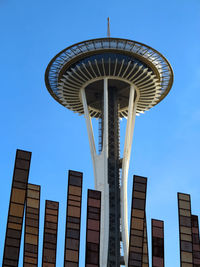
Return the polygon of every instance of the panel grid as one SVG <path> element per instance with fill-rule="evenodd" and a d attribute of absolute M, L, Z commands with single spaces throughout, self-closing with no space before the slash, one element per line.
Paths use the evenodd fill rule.
<path fill-rule="evenodd" d="M 67 202 L 66 225 L 65 245 L 64 260 L 64 266 L 67 267 L 78 267 L 79 263 L 79 259 L 80 237 L 80 233 L 81 215 L 81 211 L 82 189 L 82 179 L 83 175 L 81 172 L 71 171 L 70 169 L 68 176 L 68 189 Z"/>
<path fill-rule="evenodd" d="M 149 261 L 148 248 L 148 244 L 147 231 L 146 218 L 146 214 L 145 216 L 144 225 L 144 229 L 143 244 L 143 258 L 142 267 L 149 267 Z"/>
<path fill-rule="evenodd" d="M 192 238 L 191 214 L 191 204 L 190 195 L 188 194 L 178 193 L 178 201 L 179 221 L 179 227 L 180 247 L 180 255 L 181 267 L 193 267 Z"/>
<path fill-rule="evenodd" d="M 160 220 L 158 220 L 152 219 L 152 267 L 164 267 L 164 222 Z"/>
<path fill-rule="evenodd" d="M 45 217 L 44 230 L 43 247 L 42 266 L 43 267 L 55 267 L 56 265 L 56 259 L 57 239 L 58 219 L 58 217 L 59 203 L 54 201 L 46 200 L 45 207 Z"/>
<path fill-rule="evenodd" d="M 40 202 L 40 186 L 38 185 L 28 184 L 27 187 L 26 211 L 25 214 L 25 225 L 24 246 L 24 257 L 23 266 L 26 267 L 37 267 L 38 265 L 38 254 L 39 232 L 39 224 Z"/>
<path fill-rule="evenodd" d="M 200 267 L 200 246 L 199 231 L 199 227 L 198 216 L 194 215 L 191 216 L 192 222 L 192 234 L 193 256 L 193 263 L 194 267 Z"/>
<path fill-rule="evenodd" d="M 28 180 L 29 172 L 31 157 L 31 152 L 21 150 L 17 150 L 16 153 L 15 164 L 12 184 L 10 201 L 8 215 L 6 235 L 5 240 L 4 251 L 3 262 L 2 266 L 5 267 L 11 266 L 13 267 L 18 266 L 21 237 L 23 219 L 25 202 L 26 198 L 26 191 Z"/>
<path fill-rule="evenodd" d="M 138 176 L 134 176 L 133 187 L 132 200 L 131 221 L 130 237 L 129 248 L 129 253 L 128 266 L 131 267 L 136 267 L 134 266 L 142 267 L 143 265 L 143 253 L 145 230 L 145 216 L 146 200 L 146 196 L 147 178 Z"/>
<path fill-rule="evenodd" d="M 100 265 L 99 261 L 100 255 L 100 227 L 101 207 L 101 192 L 93 190 L 88 190 L 87 214 L 87 220 L 86 241 L 86 255 L 85 266 L 88 267 L 99 267 Z"/>

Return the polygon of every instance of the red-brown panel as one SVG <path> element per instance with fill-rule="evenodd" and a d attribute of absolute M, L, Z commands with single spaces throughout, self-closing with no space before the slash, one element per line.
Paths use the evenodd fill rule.
<path fill-rule="evenodd" d="M 64 259 L 64 266 L 67 267 L 78 267 L 79 265 L 79 257 L 80 237 L 80 233 L 81 215 L 81 211 L 82 189 L 82 182 L 83 174 L 79 172 L 73 171 L 70 170 L 68 176 L 68 186 L 67 203 L 66 226 L 65 246 Z"/>
<path fill-rule="evenodd" d="M 26 191 L 28 180 L 29 172 L 31 157 L 31 152 L 21 150 L 17 150 L 16 153 L 15 164 L 11 192 L 9 208 L 8 215 L 6 235 L 5 240 L 4 251 L 3 262 L 2 267 L 6 267 L 11 266 L 13 267 L 18 266 L 21 237 L 22 228 L 24 209 L 26 197 Z"/>
<path fill-rule="evenodd" d="M 144 257 L 146 262 L 148 260 L 147 259 L 143 254 L 144 244 L 145 240 L 145 214 L 146 200 L 146 196 L 147 178 L 139 176 L 134 176 L 133 186 L 132 201 L 131 221 L 130 228 L 129 250 L 129 254 L 128 265 L 130 267 L 136 267 L 134 266 L 142 267 L 143 265 L 143 259 Z M 146 254 L 147 252 L 148 251 L 144 251 Z M 145 267 L 149 265 L 144 265 Z"/>
<path fill-rule="evenodd" d="M 25 214 L 25 225 L 24 246 L 24 255 L 23 266 L 26 267 L 37 267 L 38 265 L 38 254 L 39 232 L 39 227 L 40 195 L 40 186 L 38 185 L 28 184 L 27 187 L 26 209 Z"/>
<path fill-rule="evenodd" d="M 192 224 L 192 238 L 193 254 L 193 266 L 196 267 L 200 267 L 200 244 L 199 233 L 199 229 L 198 216 L 194 215 L 191 216 Z"/>
<path fill-rule="evenodd" d="M 152 267 L 164 267 L 164 222 L 159 220 L 152 219 Z"/>
<path fill-rule="evenodd" d="M 180 255 L 181 267 L 185 267 L 185 266 L 189 267 L 193 267 L 193 263 L 192 242 L 192 233 L 191 212 L 191 202 L 190 195 L 188 194 L 178 193 L 178 202 L 179 222 L 179 227 L 180 247 Z"/>
<path fill-rule="evenodd" d="M 57 239 L 58 220 L 58 216 L 59 204 L 58 202 L 46 200 L 45 207 L 45 217 L 44 228 L 43 247 L 42 266 L 43 267 L 55 267 L 56 265 L 56 259 Z"/>
<path fill-rule="evenodd" d="M 149 260 L 148 249 L 148 245 L 147 230 L 146 219 L 146 215 L 145 213 L 144 229 L 143 244 L 143 258 L 142 267 L 149 267 Z"/>
<path fill-rule="evenodd" d="M 98 267 L 100 266 L 99 262 L 100 246 L 100 227 L 101 207 L 101 192 L 93 190 L 88 190 L 88 194 L 87 213 L 87 219 L 86 240 L 86 249 L 85 266 L 88 267 Z"/>

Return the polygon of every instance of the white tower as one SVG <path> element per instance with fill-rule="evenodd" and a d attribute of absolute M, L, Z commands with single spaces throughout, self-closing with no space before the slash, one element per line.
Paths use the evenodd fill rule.
<path fill-rule="evenodd" d="M 127 181 L 133 134 L 136 115 L 145 112 L 158 103 L 167 95 L 171 88 L 173 81 L 173 74 L 172 69 L 169 63 L 159 52 L 148 46 L 134 41 L 124 39 L 112 38 L 101 38 L 86 41 L 70 46 L 62 51 L 52 59 L 47 68 L 45 77 L 46 85 L 50 93 L 60 104 L 73 111 L 85 116 L 89 140 L 94 172 L 95 189 L 102 192 L 102 204 L 100 250 L 100 266 L 118 267 L 122 265 L 128 266 L 128 250 L 129 246 L 128 233 L 127 210 Z M 119 118 L 126 118 L 127 122 L 123 156 L 121 160 L 119 156 Z M 91 118 L 96 118 L 100 120 L 101 129 L 100 134 L 100 139 L 101 149 L 99 154 L 95 144 L 92 125 Z M 120 252 L 120 243 L 123 242 L 123 253 Z M 119 171 L 121 168 L 121 178 Z"/>

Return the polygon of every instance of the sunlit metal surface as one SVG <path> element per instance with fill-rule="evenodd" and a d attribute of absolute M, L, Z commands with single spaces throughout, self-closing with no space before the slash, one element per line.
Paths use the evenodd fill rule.
<path fill-rule="evenodd" d="M 65 49 L 55 56 L 49 64 L 47 68 L 45 77 L 46 85 L 51 95 L 60 103 L 66 107 L 83 115 L 83 107 L 80 96 L 80 89 L 97 80 L 107 77 L 110 79 L 118 79 L 135 85 L 140 96 L 137 107 L 137 114 L 142 113 L 158 103 L 166 96 L 171 88 L 173 81 L 173 74 L 172 69 L 168 61 L 158 52 L 152 48 L 143 44 L 131 40 L 112 38 L 100 38 L 86 41 L 76 44 Z M 99 118 L 101 111 L 91 106 L 90 112 L 90 116 Z M 119 109 L 120 117 L 127 117 L 127 108 L 123 104 L 121 109 Z"/>

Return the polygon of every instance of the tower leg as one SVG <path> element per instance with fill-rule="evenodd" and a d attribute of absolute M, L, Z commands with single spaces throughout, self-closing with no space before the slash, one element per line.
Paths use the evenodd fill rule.
<path fill-rule="evenodd" d="M 109 226 L 109 197 L 108 174 L 108 79 L 104 77 L 104 85 L 103 108 L 103 141 L 102 150 L 99 156 L 96 151 L 92 126 L 90 115 L 85 92 L 84 88 L 81 89 L 81 99 L 83 104 L 86 123 L 91 153 L 93 165 L 95 186 L 95 190 L 101 191 L 101 217 L 100 240 L 100 266 L 107 266 L 108 248 Z"/>
<path fill-rule="evenodd" d="M 121 211 L 122 233 L 122 239 L 123 243 L 124 255 L 125 266 L 127 267 L 128 265 L 128 257 L 129 245 L 128 224 L 128 220 L 127 205 L 128 207 L 127 198 L 127 186 L 128 174 L 130 158 L 132 143 L 134 129 L 136 112 L 137 105 L 137 101 L 138 95 L 136 98 L 135 89 L 133 85 L 131 85 L 130 88 L 129 99 L 128 114 L 126 130 L 125 141 L 124 146 L 124 150 L 122 163 L 122 167 L 121 188 Z"/>

